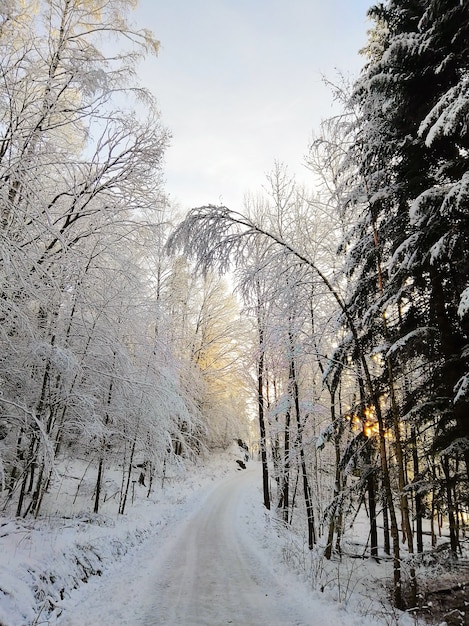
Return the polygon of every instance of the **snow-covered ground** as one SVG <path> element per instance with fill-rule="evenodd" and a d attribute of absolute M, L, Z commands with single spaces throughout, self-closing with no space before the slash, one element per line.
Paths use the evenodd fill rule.
<path fill-rule="evenodd" d="M 368 561 L 360 561 L 330 570 L 315 573 L 325 581 L 321 591 L 313 589 L 297 572 L 299 559 L 311 559 L 262 507 L 260 465 L 250 462 L 247 470 L 238 470 L 234 459 L 240 455 L 235 450 L 215 456 L 182 477 L 173 477 L 148 500 L 137 500 L 125 516 L 78 516 L 67 519 L 53 517 L 39 521 L 0 521 L 0 626 L 30 626 L 41 624 L 64 626 L 168 626 L 173 625 L 306 626 L 318 625 L 371 626 L 396 623 L 413 624 L 409 616 L 384 615 L 378 580 L 384 573 Z"/>

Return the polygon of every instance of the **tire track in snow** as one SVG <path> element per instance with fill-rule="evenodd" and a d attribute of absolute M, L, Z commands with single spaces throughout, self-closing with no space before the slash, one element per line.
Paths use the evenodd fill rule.
<path fill-rule="evenodd" d="M 292 607 L 278 579 L 263 567 L 243 530 L 243 525 L 240 521 L 241 500 L 247 487 L 252 484 L 252 471 L 240 473 L 218 485 L 209 495 L 203 505 L 191 518 L 180 524 L 164 547 L 154 577 L 154 600 L 144 621 L 144 626 L 201 626 L 231 624 L 238 626 L 309 626 L 311 621 L 303 621 L 296 616 L 297 607 Z"/>

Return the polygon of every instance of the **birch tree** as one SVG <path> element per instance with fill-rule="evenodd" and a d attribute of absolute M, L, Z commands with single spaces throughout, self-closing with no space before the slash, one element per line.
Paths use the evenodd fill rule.
<path fill-rule="evenodd" d="M 8 503 L 16 498 L 16 514 L 39 513 L 43 498 L 54 478 L 54 458 L 64 449 L 76 449 L 79 440 L 96 454 L 96 486 L 94 508 L 98 511 L 105 466 L 97 451 L 107 449 L 112 457 L 137 438 L 139 453 L 153 440 L 156 457 L 165 449 L 176 419 L 197 420 L 197 411 L 184 387 L 168 344 L 155 340 L 154 325 L 136 310 L 154 311 L 144 262 L 132 262 L 143 238 L 157 244 L 157 228 L 165 203 L 161 178 L 161 162 L 168 135 L 161 125 L 153 97 L 134 81 L 136 62 L 145 55 L 157 51 L 158 43 L 150 32 L 128 26 L 129 2 L 113 1 L 56 0 L 34 3 L 3 4 L 0 41 L 3 50 L 0 89 L 0 172 L 2 261 L 1 280 L 2 354 L 1 373 L 4 434 L 3 451 Z M 153 357 L 167 364 L 159 372 L 147 365 Z M 161 399 L 151 405 L 143 400 L 151 388 Z M 140 115 L 145 106 L 146 119 Z"/>

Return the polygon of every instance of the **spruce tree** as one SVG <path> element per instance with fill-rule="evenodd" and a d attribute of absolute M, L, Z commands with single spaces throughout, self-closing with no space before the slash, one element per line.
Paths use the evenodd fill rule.
<path fill-rule="evenodd" d="M 469 228 L 467 183 L 468 177 L 468 67 L 469 3 L 456 0 L 391 0 L 368 11 L 375 22 L 366 51 L 368 62 L 354 88 L 349 104 L 352 145 L 345 162 L 344 183 L 348 190 L 348 203 L 343 210 L 354 210 L 358 220 L 344 245 L 353 286 L 347 306 L 361 332 L 362 346 L 372 355 L 380 354 L 381 369 L 375 368 L 375 393 L 386 399 L 388 426 L 394 425 L 394 448 L 402 477 L 399 481 L 404 527 L 406 502 L 404 490 L 405 461 L 398 459 L 401 445 L 420 446 L 429 457 L 439 452 L 446 482 L 459 480 L 460 496 L 468 478 L 455 475 L 458 457 L 464 459 L 469 474 L 468 365 L 468 263 L 465 257 Z M 421 467 L 418 457 L 412 468 L 416 485 L 430 462 Z M 419 433 L 431 431 L 431 441 Z M 410 523 L 406 539 L 411 540 Z M 451 496 L 446 503 L 449 514 Z"/>

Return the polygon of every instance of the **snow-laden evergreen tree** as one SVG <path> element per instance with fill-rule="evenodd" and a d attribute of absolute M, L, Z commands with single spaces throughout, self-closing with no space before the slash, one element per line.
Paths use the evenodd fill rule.
<path fill-rule="evenodd" d="M 447 481 L 461 478 L 459 496 L 467 483 L 467 476 L 453 476 L 460 457 L 468 464 L 467 377 L 467 322 L 465 300 L 469 268 L 463 252 L 467 244 L 468 229 L 467 176 L 468 154 L 467 98 L 469 13 L 467 2 L 405 1 L 391 0 L 369 10 L 375 22 L 366 51 L 368 62 L 355 86 L 349 106 L 355 117 L 350 126 L 354 142 L 346 160 L 349 209 L 357 212 L 357 224 L 344 244 L 354 285 L 348 307 L 360 330 L 362 345 L 382 363 L 381 373 L 376 372 L 374 386 L 386 401 L 387 423 L 393 426 L 404 526 L 408 542 L 411 538 L 410 524 L 406 524 L 405 475 L 413 476 L 414 487 L 418 490 L 421 479 L 432 472 L 433 453 L 439 452 Z M 420 464 L 417 456 L 410 471 L 401 452 L 407 438 L 410 454 L 417 445 L 426 460 Z M 448 496 L 442 500 L 451 520 L 455 514 Z M 455 527 L 452 523 L 452 548 L 456 549 Z M 422 513 L 418 494 L 416 501 L 418 519 Z M 428 438 L 429 426 L 434 435 Z"/>

